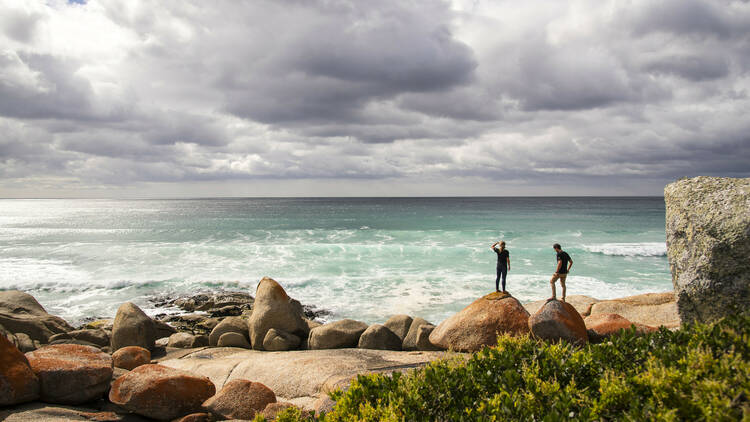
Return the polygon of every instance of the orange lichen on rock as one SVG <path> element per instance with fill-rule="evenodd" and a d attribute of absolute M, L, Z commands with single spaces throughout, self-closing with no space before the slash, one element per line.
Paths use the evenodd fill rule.
<path fill-rule="evenodd" d="M 46 346 L 26 354 L 31 368 L 40 380 L 41 399 L 49 403 L 70 404 L 80 404 L 98 398 L 108 389 L 113 373 L 112 358 L 107 354 L 102 352 L 96 347 L 71 344 L 61 344 Z"/>
<path fill-rule="evenodd" d="M 147 364 L 138 367 L 117 379 L 112 385 L 109 395 L 109 400 L 135 413 L 151 418 L 163 420 L 169 420 L 192 413 L 200 412 L 202 403 L 215 394 L 215 386 L 208 378 L 184 371 L 156 364 Z"/>

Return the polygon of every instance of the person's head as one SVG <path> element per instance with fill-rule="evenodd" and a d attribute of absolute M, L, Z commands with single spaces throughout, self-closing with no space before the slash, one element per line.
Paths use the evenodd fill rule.
<path fill-rule="evenodd" d="M 499 242 L 499 246 L 501 249 L 505 249 L 505 245 L 506 245 L 505 241 L 501 241 Z"/>
<path fill-rule="evenodd" d="M 556 242 L 553 246 L 553 249 L 558 252 L 561 251 L 561 245 L 557 243 Z"/>

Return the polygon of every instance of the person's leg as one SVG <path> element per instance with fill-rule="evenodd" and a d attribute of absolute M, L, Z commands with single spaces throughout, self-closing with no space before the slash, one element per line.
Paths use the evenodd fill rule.
<path fill-rule="evenodd" d="M 550 281 L 552 293 L 552 296 L 547 300 L 552 300 L 556 299 L 556 290 L 555 281 L 557 280 L 557 276 L 553 276 Z"/>
<path fill-rule="evenodd" d="M 506 282 L 507 272 L 507 268 L 503 268 L 502 271 L 502 292 L 506 292 Z"/>
<path fill-rule="evenodd" d="M 560 280 L 562 291 L 562 301 L 565 302 L 566 296 L 566 286 L 565 282 L 566 280 L 567 274 L 565 274 L 560 276 Z"/>
<path fill-rule="evenodd" d="M 499 281 L 501 277 L 501 268 L 499 267 L 497 267 L 497 274 L 495 283 L 496 285 L 496 292 L 499 292 Z"/>

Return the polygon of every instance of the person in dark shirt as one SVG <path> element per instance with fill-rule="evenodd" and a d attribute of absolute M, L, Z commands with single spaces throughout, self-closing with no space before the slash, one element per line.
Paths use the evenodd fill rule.
<path fill-rule="evenodd" d="M 491 245 L 491 249 L 497 254 L 497 267 L 496 288 L 496 292 L 499 292 L 499 282 L 502 278 L 502 292 L 506 293 L 506 283 L 507 271 L 510 270 L 510 266 L 509 251 L 505 247 L 505 241 L 499 241 Z"/>
<path fill-rule="evenodd" d="M 550 281 L 552 292 L 552 297 L 547 300 L 556 300 L 556 287 L 555 283 L 559 278 L 562 289 L 562 301 L 565 302 L 566 294 L 566 286 L 565 284 L 566 278 L 574 261 L 571 258 L 566 252 L 562 250 L 560 245 L 556 243 L 553 245 L 553 249 L 557 252 L 557 265 L 556 270 Z"/>

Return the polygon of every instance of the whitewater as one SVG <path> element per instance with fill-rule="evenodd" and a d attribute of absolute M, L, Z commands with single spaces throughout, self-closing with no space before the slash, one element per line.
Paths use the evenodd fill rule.
<path fill-rule="evenodd" d="M 95 317 L 112 317 L 120 303 L 131 300 L 152 314 L 165 311 L 150 303 L 154 297 L 220 289 L 252 292 L 263 275 L 278 280 L 292 296 L 307 304 L 332 311 L 328 319 L 355 318 L 369 323 L 382 322 L 392 314 L 405 313 L 438 322 L 494 288 L 495 255 L 488 247 L 497 240 L 505 240 L 512 257 L 507 289 L 523 302 L 549 297 L 549 278 L 556 264 L 552 243 L 559 242 L 575 261 L 568 283 L 568 294 L 583 294 L 602 299 L 672 290 L 665 245 L 663 197 L 611 198 L 265 198 L 165 200 L 0 200 L 0 290 L 21 289 L 35 296 L 48 311 L 76 324 Z"/>

